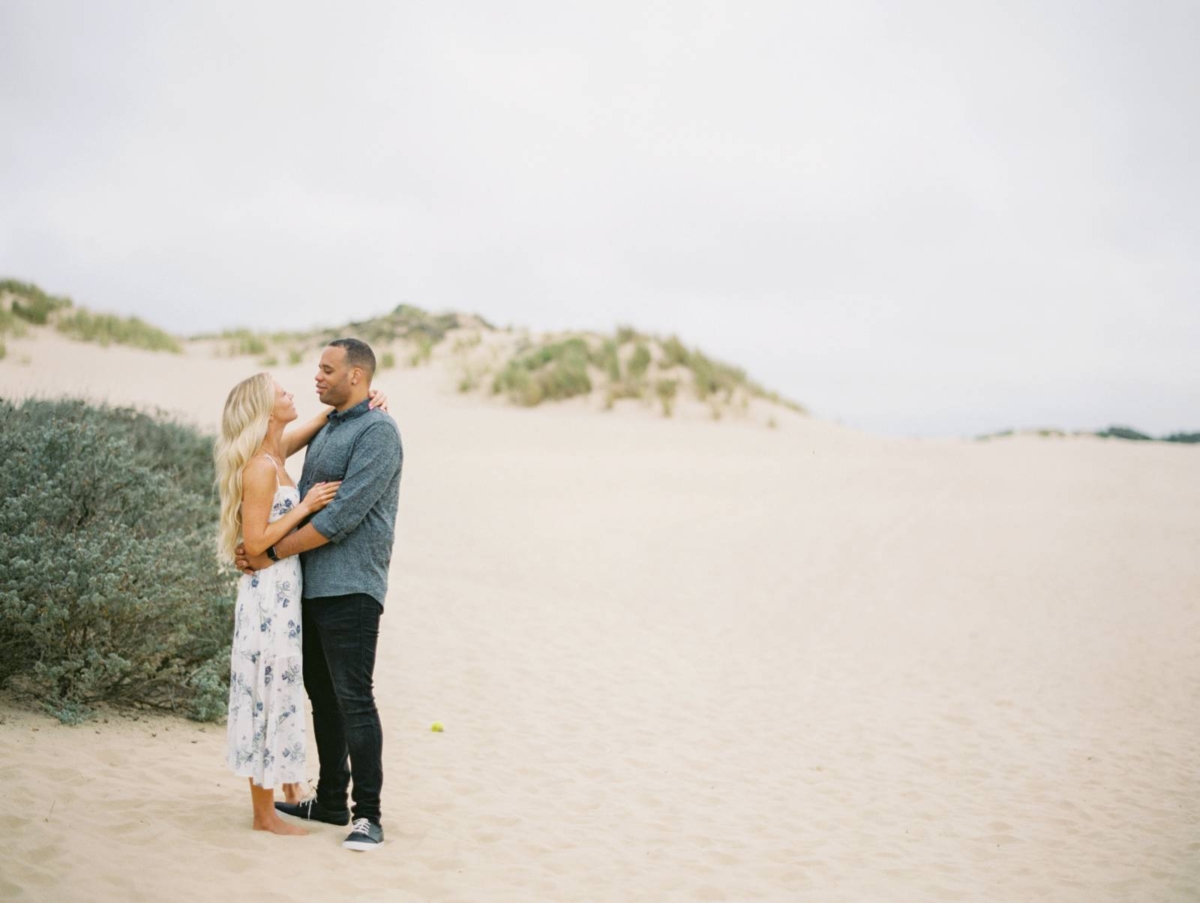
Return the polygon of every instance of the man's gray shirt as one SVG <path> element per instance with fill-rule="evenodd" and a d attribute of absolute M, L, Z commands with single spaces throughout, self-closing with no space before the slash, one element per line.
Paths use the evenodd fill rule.
<path fill-rule="evenodd" d="M 365 593 L 384 605 L 393 544 L 403 453 L 399 429 L 391 417 L 378 409 L 370 410 L 368 400 L 344 412 L 331 411 L 327 423 L 310 442 L 299 485 L 302 498 L 317 482 L 343 481 L 333 501 L 310 519 L 311 525 L 331 542 L 301 554 L 303 570 L 303 597 L 312 598 Z"/>

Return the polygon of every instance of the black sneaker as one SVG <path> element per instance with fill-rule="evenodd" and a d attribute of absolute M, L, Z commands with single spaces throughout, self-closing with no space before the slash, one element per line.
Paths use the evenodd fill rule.
<path fill-rule="evenodd" d="M 332 810 L 322 807 L 315 796 L 296 803 L 278 802 L 274 804 L 276 810 L 284 814 L 307 820 L 313 820 L 336 825 L 347 825 L 350 820 L 350 813 L 348 809 Z"/>
<path fill-rule="evenodd" d="M 343 842 L 342 846 L 347 849 L 358 851 L 371 851 L 379 848 L 384 843 L 384 834 L 381 825 L 367 818 L 355 818 L 351 832 Z"/>

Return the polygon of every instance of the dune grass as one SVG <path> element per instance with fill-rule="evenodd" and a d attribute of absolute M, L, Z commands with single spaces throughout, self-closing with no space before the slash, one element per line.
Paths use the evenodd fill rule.
<path fill-rule="evenodd" d="M 69 297 L 50 295 L 34 284 L 12 279 L 2 279 L 0 283 L 0 296 L 8 295 L 12 297 L 11 313 L 15 317 L 35 325 L 45 325 L 53 313 L 60 310 L 72 307 L 73 303 Z"/>
<path fill-rule="evenodd" d="M 66 335 L 83 341 L 96 342 L 102 345 L 119 344 L 155 351 L 182 352 L 182 346 L 177 339 L 164 331 L 147 323 L 136 317 L 121 317 L 110 314 L 95 314 L 85 309 L 80 308 L 58 318 L 55 323 L 55 328 Z"/>
<path fill-rule="evenodd" d="M 95 342 L 102 345 L 119 344 L 157 351 L 182 352 L 182 347 L 174 336 L 135 317 L 123 317 L 111 314 L 94 313 L 85 308 L 76 308 L 70 298 L 49 294 L 36 285 L 12 279 L 0 280 L 0 299 L 10 300 L 10 305 L 0 309 L 0 334 L 12 333 L 20 337 L 24 332 L 24 324 L 41 325 L 53 325 L 59 331 L 77 340 Z"/>
<path fill-rule="evenodd" d="M 560 400 L 592 392 L 592 383 L 588 374 L 589 352 L 587 343 L 582 337 L 574 337 L 566 340 L 552 343 L 521 352 L 509 361 L 493 381 L 493 394 L 505 393 L 513 401 L 524 406 L 534 406 L 547 399 Z"/>
<path fill-rule="evenodd" d="M 569 334 L 535 347 L 520 343 L 493 382 L 493 393 L 505 393 L 514 402 L 525 406 L 590 393 L 594 383 L 588 367 L 598 370 L 607 410 L 623 399 L 659 400 L 665 416 L 672 416 L 683 388 L 689 385 L 697 400 L 708 404 L 713 419 L 721 419 L 726 409 L 746 412 L 751 398 L 757 398 L 806 414 L 804 407 L 765 389 L 748 378 L 744 370 L 710 357 L 697 349 L 689 349 L 675 335 L 662 339 L 622 324 L 611 335 Z M 464 380 L 459 391 L 470 391 L 474 384 Z M 656 380 L 653 375 L 655 369 L 662 375 Z"/>

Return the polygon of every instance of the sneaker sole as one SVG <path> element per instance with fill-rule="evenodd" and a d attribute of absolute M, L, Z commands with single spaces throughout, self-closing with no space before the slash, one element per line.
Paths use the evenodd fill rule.
<path fill-rule="evenodd" d="M 325 818 L 319 817 L 312 817 L 276 808 L 277 813 L 299 819 L 303 821 L 323 823 L 339 826 L 345 826 L 350 824 L 350 814 L 348 811 L 345 816 L 338 816 Z"/>
<path fill-rule="evenodd" d="M 343 848 L 355 851 L 366 852 L 376 850 L 382 846 L 382 842 L 377 843 L 371 842 L 365 842 L 343 841 Z"/>

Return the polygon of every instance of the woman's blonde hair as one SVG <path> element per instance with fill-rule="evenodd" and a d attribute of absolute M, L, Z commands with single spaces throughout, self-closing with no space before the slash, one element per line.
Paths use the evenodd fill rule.
<path fill-rule="evenodd" d="M 268 373 L 263 372 L 243 380 L 231 390 L 224 406 L 221 433 L 214 447 L 217 486 L 220 496 L 221 509 L 218 533 L 218 556 L 230 562 L 234 561 L 234 551 L 241 537 L 242 521 L 241 510 L 244 467 L 265 439 L 275 400 L 274 381 Z"/>

